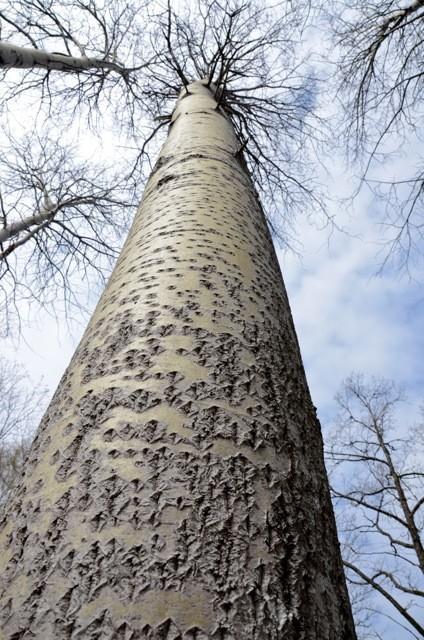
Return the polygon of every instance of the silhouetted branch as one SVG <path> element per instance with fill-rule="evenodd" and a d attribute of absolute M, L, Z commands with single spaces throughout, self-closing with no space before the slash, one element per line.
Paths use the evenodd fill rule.
<path fill-rule="evenodd" d="M 354 375 L 347 379 L 336 399 L 340 410 L 335 430 L 329 440 L 326 455 L 331 475 L 331 490 L 335 504 L 339 506 L 338 516 L 344 564 L 363 580 L 357 584 L 368 585 L 385 598 L 414 628 L 422 633 L 415 609 L 424 593 L 420 586 L 420 578 L 424 571 L 424 555 L 421 535 L 423 524 L 417 505 L 422 504 L 424 491 L 424 470 L 422 466 L 422 440 L 417 429 L 416 437 L 393 437 L 396 410 L 404 395 L 391 381 L 373 380 L 368 385 L 361 375 Z M 405 600 L 405 596 L 414 596 L 415 602 L 410 603 Z M 348 581 L 352 581 L 352 576 L 347 572 Z M 411 440 L 415 445 L 411 451 Z"/>
<path fill-rule="evenodd" d="M 424 43 L 424 4 L 422 0 L 413 0 L 406 4 L 398 0 L 347 2 L 342 11 L 331 18 L 341 56 L 339 63 L 339 84 L 345 111 L 344 129 L 348 145 L 354 157 L 365 157 L 362 179 L 387 206 L 382 223 L 384 231 L 382 268 L 391 261 L 407 272 L 415 259 L 420 259 L 423 243 L 424 175 L 421 158 L 405 175 L 404 160 L 399 161 L 399 167 L 391 170 L 394 175 L 390 180 L 376 178 L 372 173 L 382 159 L 395 155 L 393 141 L 398 141 L 398 147 L 409 141 L 422 145 L 421 107 L 424 90 L 424 73 L 422 61 L 422 51 Z"/>
<path fill-rule="evenodd" d="M 401 605 L 377 580 L 378 574 L 374 576 L 369 576 L 362 571 L 350 562 L 344 561 L 344 566 L 353 571 L 356 575 L 360 577 L 364 584 L 366 584 L 370 586 L 383 596 L 400 614 L 411 626 L 423 636 L 424 636 L 424 627 L 421 626 L 417 620 L 408 613 L 407 608 Z M 422 595 L 422 593 L 417 593 L 414 595 Z"/>
<path fill-rule="evenodd" d="M 104 167 L 99 168 L 78 159 L 72 148 L 45 137 L 37 139 L 32 138 L 20 141 L 12 140 L 11 145 L 0 154 L 0 172 L 2 180 L 2 227 L 0 231 L 0 306 L 10 317 L 13 311 L 19 316 L 19 300 L 29 297 L 43 305 L 50 304 L 60 296 L 68 303 L 74 299 L 73 292 L 76 274 L 92 274 L 103 279 L 111 262 L 116 258 L 122 237 L 128 227 L 131 208 L 131 197 L 125 191 L 125 180 Z M 2 331 L 9 330 L 6 323 Z"/>

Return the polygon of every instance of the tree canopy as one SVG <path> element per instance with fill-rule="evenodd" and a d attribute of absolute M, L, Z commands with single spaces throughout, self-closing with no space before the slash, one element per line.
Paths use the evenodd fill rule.
<path fill-rule="evenodd" d="M 272 228 L 289 243 L 292 218 L 303 210 L 322 210 L 308 159 L 318 137 L 319 124 L 313 113 L 316 94 L 315 79 L 301 56 L 300 48 L 307 16 L 307 4 L 199 0 L 195 3 L 137 4 L 119 0 L 80 0 L 13 2 L 3 0 L 0 4 L 1 35 L 0 66 L 4 90 L 2 118 L 11 131 L 10 144 L 3 148 L 1 166 L 3 170 L 0 280 L 3 309 L 18 311 L 19 299 L 26 296 L 46 305 L 62 290 L 67 304 L 73 299 L 73 284 L 77 273 L 104 272 L 107 258 L 113 257 L 129 221 L 125 213 L 138 203 L 142 186 L 150 170 L 179 92 L 191 81 L 205 78 L 219 97 L 219 106 L 233 122 L 240 142 L 240 154 L 251 175 Z M 89 126 L 91 144 L 98 145 L 103 137 L 113 138 L 114 166 L 90 166 L 82 154 L 85 126 Z M 22 109 L 34 115 L 29 126 L 22 124 Z M 23 142 L 15 132 L 20 128 L 27 135 Z"/>

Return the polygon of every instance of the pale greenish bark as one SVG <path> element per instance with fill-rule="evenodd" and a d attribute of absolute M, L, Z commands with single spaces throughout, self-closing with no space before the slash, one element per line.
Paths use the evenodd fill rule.
<path fill-rule="evenodd" d="M 23 482 L 3 522 L 0 535 L 0 593 L 3 638 L 215 640 L 355 640 L 323 461 L 320 430 L 308 391 L 291 316 L 275 253 L 258 200 L 238 155 L 239 145 L 232 127 L 206 86 L 198 81 L 183 91 L 174 113 L 169 135 L 146 189 L 141 206 L 113 274 L 37 434 Z"/>

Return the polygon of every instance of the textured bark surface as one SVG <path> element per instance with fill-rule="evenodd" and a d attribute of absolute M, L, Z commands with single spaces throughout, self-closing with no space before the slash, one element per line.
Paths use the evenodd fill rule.
<path fill-rule="evenodd" d="M 308 391 L 289 307 L 273 247 L 258 201 L 238 157 L 238 144 L 231 126 L 205 85 L 195 83 L 179 98 L 167 140 L 145 192 L 140 210 L 110 281 L 38 432 L 20 489 L 1 524 L 0 543 L 1 626 L 4 638 L 70 639 L 253 640 L 354 639 L 323 461 L 320 431 Z"/>

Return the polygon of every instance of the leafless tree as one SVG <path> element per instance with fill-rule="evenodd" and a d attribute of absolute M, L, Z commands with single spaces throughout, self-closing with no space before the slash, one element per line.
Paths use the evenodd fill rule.
<path fill-rule="evenodd" d="M 417 159 L 409 163 L 400 157 L 395 175 L 381 181 L 372 171 L 387 157 L 396 157 L 399 148 L 408 144 L 420 148 L 423 139 L 422 118 L 422 97 L 424 93 L 424 1 L 382 0 L 355 1 L 338 3 L 331 19 L 341 56 L 339 60 L 339 84 L 345 117 L 344 128 L 352 155 L 365 157 L 362 179 L 385 204 L 385 214 L 381 221 L 385 229 L 384 242 L 385 247 L 384 262 L 393 261 L 406 270 L 422 253 L 424 235 L 424 169 L 420 152 Z"/>
<path fill-rule="evenodd" d="M 4 0 L 0 2 L 0 69 L 2 96 L 3 127 L 13 132 L 9 139 L 3 138 L 0 150 L 0 293 L 1 333 L 5 334 L 20 325 L 22 299 L 50 306 L 61 297 L 67 311 L 71 303 L 81 308 L 77 287 L 82 278 L 97 276 L 103 280 L 115 258 L 136 203 L 133 192 L 127 188 L 125 166 L 118 163 L 119 153 L 112 159 L 116 169 L 111 171 L 97 160 L 97 165 L 82 159 L 76 144 L 78 117 L 84 110 L 93 124 L 95 115 L 115 105 L 108 124 L 129 109 L 125 97 L 133 95 L 137 68 L 124 66 L 120 61 L 121 49 L 127 64 L 133 57 L 132 47 L 137 40 L 131 32 L 137 10 L 128 2 L 63 1 L 37 0 L 14 3 Z M 18 138 L 16 121 L 24 119 L 27 131 L 35 128 L 34 135 Z M 66 136 L 66 128 L 73 123 L 74 133 Z"/>
<path fill-rule="evenodd" d="M 421 638 L 424 632 L 418 613 L 423 604 L 422 576 L 424 571 L 424 552 L 421 534 L 424 522 L 424 506 L 423 429 L 402 427 L 395 422 L 395 412 L 404 396 L 392 381 L 374 379 L 368 385 L 362 375 L 354 375 L 346 380 L 337 400 L 340 411 L 336 428 L 327 450 L 327 459 L 331 472 L 332 495 L 336 505 L 347 579 L 354 586 L 358 597 L 368 587 L 385 604 L 385 608 L 397 613 L 396 621 L 408 631 L 408 637 Z M 362 601 L 356 612 L 361 616 L 369 610 Z"/>
<path fill-rule="evenodd" d="M 11 494 L 22 473 L 27 455 L 28 455 L 32 438 L 22 436 L 11 441 L 0 444 L 0 512 L 3 505 Z"/>
<path fill-rule="evenodd" d="M 294 215 L 305 210 L 325 214 L 306 160 L 318 139 L 320 124 L 313 117 L 316 89 L 314 78 L 296 55 L 309 5 L 280 2 L 268 7 L 264 2 L 231 0 L 222 2 L 206 0 L 178 5 L 178 13 L 171 2 L 150 6 L 123 1 L 76 0 L 15 2 L 1 0 L 0 5 L 1 35 L 0 58 L 5 90 L 5 116 L 14 114 L 18 104 L 33 105 L 44 132 L 45 118 L 61 127 L 35 141 L 13 142 L 14 151 L 4 150 L 0 159 L 3 172 L 0 282 L 2 297 L 0 304 L 8 316 L 4 326 L 8 331 L 22 296 L 46 305 L 63 292 L 66 305 L 79 299 L 72 287 L 72 279 L 78 270 L 102 273 L 105 258 L 114 257 L 121 232 L 128 222 L 124 204 L 134 205 L 147 167 L 149 172 L 164 130 L 170 123 L 170 112 L 181 87 L 196 79 L 207 77 L 220 95 L 220 106 L 233 121 L 240 141 L 239 159 L 245 162 L 261 196 L 271 228 L 287 243 L 291 243 Z M 106 131 L 125 136 L 121 152 L 133 168 L 128 171 L 114 160 L 118 177 L 75 160 L 78 152 L 63 142 L 63 123 L 75 122 L 76 113 L 86 117 L 99 135 Z"/>
<path fill-rule="evenodd" d="M 1 217 L 0 240 L 0 312 L 3 318 L 2 330 L 5 334 L 20 317 L 19 305 L 23 298 L 44 305 L 53 305 L 61 295 L 66 305 L 79 303 L 75 291 L 76 279 L 94 274 L 103 279 L 119 248 L 123 232 L 128 228 L 131 197 L 125 198 L 125 181 L 105 166 L 99 166 L 79 158 L 77 150 L 46 135 L 39 137 L 33 136 L 11 140 L 9 146 L 0 152 L 0 213 Z"/>
<path fill-rule="evenodd" d="M 48 391 L 41 379 L 34 387 L 26 371 L 23 367 L 0 356 L 0 505 L 6 500 L 20 474 L 32 437 L 45 404 Z"/>

